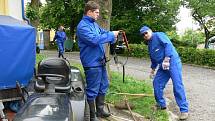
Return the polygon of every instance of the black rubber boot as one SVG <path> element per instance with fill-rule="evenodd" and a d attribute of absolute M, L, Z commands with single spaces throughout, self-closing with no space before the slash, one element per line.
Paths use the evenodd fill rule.
<path fill-rule="evenodd" d="M 90 121 L 99 121 L 99 120 L 96 116 L 95 105 L 95 101 L 88 101 L 89 106 L 90 110 Z"/>
<path fill-rule="evenodd" d="M 96 101 L 97 116 L 97 117 L 106 118 L 104 117 L 109 117 L 111 114 L 107 112 L 104 111 L 104 106 L 105 96 L 99 95 L 101 96 L 97 96 Z"/>
<path fill-rule="evenodd" d="M 61 54 L 62 58 L 66 60 L 66 59 L 63 54 Z"/>
<path fill-rule="evenodd" d="M 61 53 L 59 51 L 58 53 L 58 58 L 62 57 L 61 56 Z"/>

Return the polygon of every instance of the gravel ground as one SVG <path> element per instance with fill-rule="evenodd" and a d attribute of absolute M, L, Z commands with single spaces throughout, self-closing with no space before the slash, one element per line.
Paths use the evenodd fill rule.
<path fill-rule="evenodd" d="M 190 112 L 189 113 L 190 115 L 188 120 L 186 121 L 215 121 L 215 70 L 207 69 L 205 68 L 192 66 L 184 64 L 183 67 L 183 79 L 190 108 Z M 150 71 L 150 62 L 149 60 L 134 58 L 129 58 L 126 66 L 126 75 L 132 76 L 137 79 L 142 80 L 150 80 L 148 76 Z M 177 115 L 179 114 L 178 107 L 176 106 L 172 90 L 172 85 L 171 81 L 169 81 L 165 90 L 165 93 L 166 97 L 170 99 L 171 101 L 169 105 L 169 109 L 173 114 Z M 65 54 L 65 55 L 69 60 L 80 63 L 79 57 L 79 53 L 75 52 L 70 52 Z M 110 62 L 110 66 L 111 70 L 116 71 L 122 72 L 122 68 L 120 67 L 118 68 L 114 63 L 112 59 Z M 43 51 L 41 52 L 45 54 L 49 57 L 53 56 L 57 57 L 57 52 L 55 51 Z M 120 56 L 119 60 L 125 60 L 125 58 Z"/>

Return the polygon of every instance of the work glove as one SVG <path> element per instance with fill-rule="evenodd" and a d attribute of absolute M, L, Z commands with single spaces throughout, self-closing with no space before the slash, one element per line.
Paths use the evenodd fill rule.
<path fill-rule="evenodd" d="M 152 69 L 149 76 L 151 78 L 149 79 L 154 79 L 155 73 L 155 69 Z"/>
<path fill-rule="evenodd" d="M 162 66 L 163 70 L 169 70 L 170 64 L 170 58 L 169 57 L 165 57 L 162 63 Z"/>

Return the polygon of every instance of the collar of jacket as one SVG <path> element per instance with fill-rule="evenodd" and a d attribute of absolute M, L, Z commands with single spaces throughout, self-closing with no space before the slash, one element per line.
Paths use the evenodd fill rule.
<path fill-rule="evenodd" d="M 154 36 L 154 32 L 152 32 L 152 35 L 150 39 L 149 38 L 150 43 L 152 41 Z"/>
<path fill-rule="evenodd" d="M 89 16 L 84 15 L 86 16 L 83 16 L 83 19 L 93 23 L 94 22 L 96 21 L 91 17 Z"/>

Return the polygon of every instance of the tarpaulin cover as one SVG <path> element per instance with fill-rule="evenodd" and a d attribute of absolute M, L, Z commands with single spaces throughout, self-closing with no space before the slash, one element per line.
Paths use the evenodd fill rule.
<path fill-rule="evenodd" d="M 34 72 L 35 60 L 36 53 L 35 49 L 36 43 L 36 33 L 35 28 L 23 22 L 9 16 L 1 16 L 0 14 L 0 90 L 5 89 L 15 88 L 16 86 L 16 81 L 18 81 L 19 82 L 21 86 L 27 86 L 27 85 L 33 76 Z"/>

